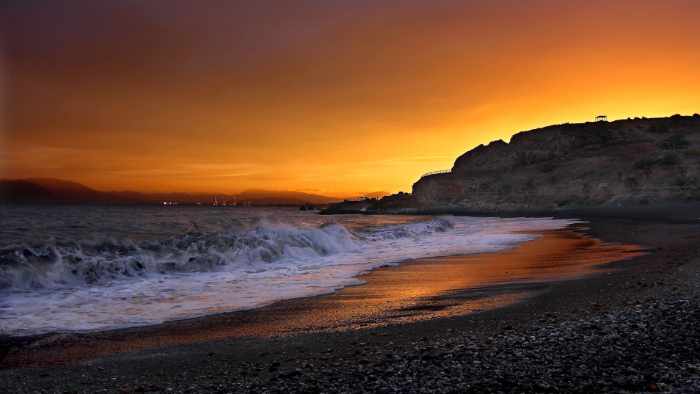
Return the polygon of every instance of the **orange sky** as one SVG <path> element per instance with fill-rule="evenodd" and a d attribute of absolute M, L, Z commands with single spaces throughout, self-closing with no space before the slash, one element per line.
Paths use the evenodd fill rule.
<path fill-rule="evenodd" d="M 0 178 L 55 177 L 78 181 L 100 189 L 233 192 L 253 188 L 297 190 L 335 195 L 406 190 L 425 171 L 450 168 L 456 156 L 482 142 L 509 137 L 515 132 L 549 124 L 589 120 L 601 112 L 612 118 L 700 113 L 700 3 L 696 1 L 421 1 L 415 0 L 239 1 L 74 1 L 66 2 L 11 0 L 0 7 Z"/>

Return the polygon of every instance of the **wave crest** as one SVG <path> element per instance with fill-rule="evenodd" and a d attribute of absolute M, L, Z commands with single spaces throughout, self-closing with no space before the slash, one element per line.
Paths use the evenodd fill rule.
<path fill-rule="evenodd" d="M 24 290 L 33 289 L 47 289 L 88 285 L 101 285 L 117 280 L 161 274 L 207 272 L 222 270 L 241 270 L 253 272 L 270 269 L 269 265 L 282 262 L 281 266 L 287 268 L 317 260 L 321 257 L 354 251 L 371 246 L 373 242 L 384 240 L 423 236 L 452 229 L 453 223 L 445 218 L 437 218 L 429 221 L 362 229 L 353 231 L 340 224 L 331 223 L 315 227 L 301 227 L 263 221 L 247 228 L 238 228 L 215 233 L 202 233 L 193 231 L 181 236 L 158 241 L 141 241 L 106 239 L 68 243 L 49 242 L 43 245 L 23 245 L 0 250 L 0 289 Z"/>

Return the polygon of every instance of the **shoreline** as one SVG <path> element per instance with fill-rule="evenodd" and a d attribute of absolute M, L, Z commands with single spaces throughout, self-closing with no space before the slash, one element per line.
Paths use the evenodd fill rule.
<path fill-rule="evenodd" d="M 319 212 L 323 215 L 346 215 L 350 214 L 375 215 L 430 215 L 434 216 L 445 215 L 483 217 L 500 217 L 504 218 L 523 217 L 547 217 L 565 219 L 571 219 L 584 218 L 590 220 L 624 220 L 646 222 L 654 222 L 688 224 L 697 223 L 700 219 L 700 213 L 689 216 L 689 212 L 700 212 L 700 202 L 676 202 L 672 203 L 645 205 L 583 207 L 573 208 L 547 209 L 505 209 L 493 210 L 457 208 L 451 206 L 432 208 L 409 207 L 405 208 L 394 208 L 383 210 L 346 208 L 338 209 L 330 207 Z"/>
<path fill-rule="evenodd" d="M 6 337 L 5 346 L 7 353 L 0 362 L 0 368 L 71 363 L 111 354 L 218 340 L 252 337 L 262 338 L 328 331 L 355 330 L 465 315 L 503 307 L 534 295 L 551 282 L 560 282 L 602 273 L 608 263 L 630 258 L 644 253 L 638 245 L 609 245 L 582 233 L 580 223 L 558 230 L 533 231 L 534 239 L 494 252 L 424 258 L 378 268 L 357 276 L 363 283 L 345 287 L 330 293 L 277 301 L 257 308 L 219 313 L 149 325 L 83 332 L 50 333 L 37 335 Z M 571 260 L 566 264 L 554 263 L 565 257 Z"/>
<path fill-rule="evenodd" d="M 584 232 L 605 241 L 642 244 L 654 249 L 653 253 L 612 265 L 621 270 L 570 281 L 550 283 L 536 295 L 518 303 L 473 314 L 350 331 L 310 333 L 279 337 L 226 339 L 117 354 L 73 365 L 2 370 L 0 386 L 10 392 L 23 392 L 41 389 L 86 392 L 100 388 L 111 390 L 184 391 L 192 387 L 195 392 L 213 391 L 217 386 L 232 391 L 304 390 L 316 388 L 320 391 L 374 389 L 380 387 L 419 388 L 433 384 L 436 392 L 458 387 L 467 391 L 480 392 L 517 387 L 522 391 L 547 391 L 535 383 L 572 391 L 613 391 L 625 388 L 642 391 L 649 387 L 696 387 L 697 372 L 693 372 L 700 344 L 693 324 L 700 308 L 697 296 L 700 267 L 700 223 L 676 224 L 630 220 L 591 219 Z M 656 324 L 634 328 L 640 334 L 619 336 L 614 349 L 629 352 L 630 357 L 617 359 L 610 354 L 610 345 L 594 342 L 608 338 L 591 327 L 610 317 L 624 317 L 602 325 L 603 332 L 621 327 L 637 315 Z M 580 366 L 597 366 L 598 372 L 567 373 L 558 378 L 554 371 L 569 368 L 569 358 Z M 564 330 L 567 340 L 525 345 L 539 340 L 542 329 L 558 335 Z M 445 363 L 449 359 L 463 371 L 447 379 L 437 371 L 453 371 Z M 396 368 L 411 374 L 413 380 L 394 380 Z M 359 372 L 361 376 L 378 377 L 372 380 L 353 378 Z M 646 332 L 653 329 L 660 332 L 651 339 Z M 674 315 L 661 318 L 655 315 L 660 311 Z M 632 368 L 638 372 L 620 372 L 620 368 Z M 617 363 L 598 360 L 604 355 Z M 668 344 L 682 338 L 682 345 Z M 646 365 L 637 365 L 638 360 L 646 360 Z M 646 356 L 633 356 L 643 350 Z M 630 310 L 640 311 L 628 317 Z M 492 369 L 487 375 L 484 365 Z M 675 355 L 667 355 L 669 347 Z M 516 350 L 520 355 L 512 359 Z"/>

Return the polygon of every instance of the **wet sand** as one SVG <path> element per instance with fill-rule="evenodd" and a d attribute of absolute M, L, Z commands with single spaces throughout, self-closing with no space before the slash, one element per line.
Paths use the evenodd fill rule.
<path fill-rule="evenodd" d="M 629 259 L 643 254 L 643 247 L 631 244 L 606 243 L 573 229 L 542 232 L 537 239 L 502 252 L 462 256 L 453 256 L 418 260 L 375 270 L 359 277 L 365 284 L 345 288 L 329 295 L 283 301 L 255 310 L 235 312 L 145 327 L 81 334 L 52 335 L 8 340 L 7 353 L 0 364 L 3 368 L 73 363 L 119 353 L 247 337 L 270 337 L 298 333 L 357 330 L 459 316 L 501 308 L 541 293 L 548 283 L 577 279 L 608 270 L 603 264 Z"/>

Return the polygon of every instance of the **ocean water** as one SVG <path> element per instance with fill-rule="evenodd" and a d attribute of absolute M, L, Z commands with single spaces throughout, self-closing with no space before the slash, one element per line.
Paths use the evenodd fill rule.
<path fill-rule="evenodd" d="M 258 307 L 280 300 L 329 293 L 344 287 L 361 283 L 357 276 L 372 269 L 418 258 L 491 252 L 511 248 L 536 236 L 522 231 L 556 229 L 572 224 L 571 220 L 540 218 L 498 218 L 361 215 L 325 216 L 293 209 L 261 208 L 53 206 L 3 206 L 0 210 L 0 334 L 26 335 L 50 332 L 85 331 L 155 324 L 166 321 Z"/>

